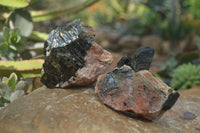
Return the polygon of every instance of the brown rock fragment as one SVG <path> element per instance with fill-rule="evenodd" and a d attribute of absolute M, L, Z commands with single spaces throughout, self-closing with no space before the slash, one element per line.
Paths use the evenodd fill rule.
<path fill-rule="evenodd" d="M 159 79 L 154 77 L 148 70 L 150 66 L 153 56 L 154 52 L 152 48 L 146 47 L 141 47 L 133 58 L 129 57 L 122 57 L 120 61 L 118 62 L 117 66 L 113 71 L 98 77 L 97 83 L 95 88 L 95 92 L 99 98 L 102 102 L 115 110 L 120 111 L 127 114 L 144 118 L 150 120 L 159 119 L 165 111 L 171 108 L 175 103 L 179 96 L 179 94 L 172 89 Z"/>
<path fill-rule="evenodd" d="M 123 67 L 114 69 L 112 72 L 99 76 L 96 87 L 95 88 L 95 92 L 99 98 L 102 102 L 115 110 L 125 112 L 123 113 L 134 115 L 150 120 L 159 119 L 165 111 L 171 108 L 179 97 L 179 94 L 169 87 L 163 82 L 159 79 L 154 77 L 150 72 L 146 70 L 142 70 L 136 73 L 128 66 L 124 65 Z"/>

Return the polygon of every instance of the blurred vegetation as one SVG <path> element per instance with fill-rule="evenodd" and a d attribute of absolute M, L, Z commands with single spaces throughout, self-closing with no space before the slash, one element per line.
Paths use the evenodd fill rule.
<path fill-rule="evenodd" d="M 134 34 L 142 36 L 151 34 L 155 34 L 159 35 L 163 38 L 171 41 L 172 45 L 175 45 L 177 41 L 185 38 L 190 32 L 195 31 L 198 35 L 199 22 L 200 17 L 198 13 L 200 9 L 200 2 L 193 0 L 162 0 L 164 1 L 156 0 L 113 0 L 109 1 L 101 0 L 99 3 L 98 0 L 80 0 L 76 1 L 70 0 L 61 0 L 57 1 L 47 0 L 40 1 L 36 0 L 28 1 L 22 0 L 16 1 L 8 0 L 4 0 L 0 2 L 2 6 L 1 11 L 1 16 L 4 18 L 5 22 L 0 24 L 2 29 L 5 24 L 6 20 L 6 27 L 15 27 L 20 29 L 20 34 L 26 37 L 30 37 L 33 29 L 33 22 L 42 21 L 55 18 L 62 16 L 67 16 L 71 19 L 79 18 L 90 25 L 95 27 L 103 25 L 106 25 L 116 29 L 123 35 L 128 34 Z M 38 36 L 38 40 L 46 40 L 46 36 L 42 36 L 42 39 Z M 20 24 L 27 27 L 20 28 Z M 8 13 L 11 12 L 13 13 L 10 15 L 4 13 Z M 37 35 L 33 34 L 35 40 Z M 7 19 L 5 16 L 7 15 Z"/>
<path fill-rule="evenodd" d="M 185 64 L 181 65 L 175 69 L 173 74 L 172 76 L 172 80 L 170 84 L 173 88 L 177 90 L 188 89 L 200 84 L 200 66 L 192 65 L 190 62 L 189 64 Z"/>
<path fill-rule="evenodd" d="M 38 47 L 34 46 L 39 42 L 44 42 L 49 34 L 39 31 L 35 31 L 34 25 L 43 22 L 48 22 L 52 23 L 67 17 L 65 24 L 71 20 L 79 18 L 84 22 L 94 27 L 107 26 L 112 28 L 119 32 L 121 36 L 130 35 L 136 35 L 141 36 L 152 35 L 152 34 L 160 36 L 164 40 L 170 40 L 170 50 L 174 52 L 182 40 L 190 39 L 194 36 L 200 36 L 200 1 L 196 0 L 120 0 L 63 0 L 41 0 L 43 1 L 35 0 L 1 0 L 0 3 L 0 77 L 9 75 L 14 71 L 18 76 L 26 78 L 31 77 L 38 76 L 42 66 L 42 63 L 40 59 L 43 59 L 42 52 L 43 44 Z M 169 60 L 159 73 L 161 77 L 168 79 L 169 83 L 173 77 L 173 73 L 178 66 L 187 63 L 198 65 L 199 59 L 199 53 L 186 53 L 179 54 L 175 53 Z M 186 52 L 191 43 L 189 41 L 184 48 Z M 21 63 L 25 63 L 27 67 L 22 67 Z M 24 60 L 29 60 L 29 63 L 26 64 Z M 36 62 L 37 70 L 33 67 Z M 196 47 L 200 49 L 199 42 Z M 9 66 L 4 65 L 6 61 Z"/>
<path fill-rule="evenodd" d="M 9 103 L 22 96 L 25 95 L 29 87 L 29 86 L 28 82 L 24 81 L 19 81 L 18 83 L 18 78 L 16 74 L 14 73 L 10 73 L 12 74 L 8 77 L 10 78 L 4 77 L 1 79 L 0 77 L 0 110 L 3 107 L 7 106 Z"/>
<path fill-rule="evenodd" d="M 147 0 L 114 0 L 110 1 L 100 1 L 99 3 L 92 6 L 85 11 L 75 15 L 75 18 L 80 18 L 84 21 L 93 26 L 107 25 L 116 29 L 123 35 L 128 34 L 138 35 L 142 36 L 152 34 L 156 34 L 167 40 L 171 40 L 171 47 L 177 44 L 177 42 L 185 38 L 189 33 L 193 31 L 200 35 L 199 30 L 200 25 L 199 21 L 200 21 L 198 12 L 200 9 L 200 2 L 193 0 Z"/>
<path fill-rule="evenodd" d="M 179 87 L 181 88 L 179 89 L 187 89 L 187 85 L 183 85 L 183 87 L 181 87 L 180 84 L 184 84 L 182 82 L 182 80 L 179 80 L 177 77 L 179 74 L 180 79 L 183 79 L 186 83 L 187 80 L 192 80 L 190 78 L 186 78 L 187 76 L 191 76 L 191 75 L 195 76 L 196 75 L 200 76 L 200 73 L 194 73 L 198 70 L 191 70 L 191 71 L 190 75 L 189 72 L 185 73 L 184 70 L 187 71 L 191 68 L 195 68 L 194 69 L 198 68 L 199 64 L 200 64 L 200 55 L 198 51 L 196 52 L 194 52 L 180 53 L 175 56 L 173 56 L 170 58 L 169 59 L 163 67 L 161 67 L 160 72 L 157 73 L 163 78 L 166 83 L 172 85 L 174 88 L 174 85 L 176 90 Z M 189 65 L 184 65 L 186 64 L 191 64 Z M 176 86 L 178 83 L 178 85 L 180 86 L 178 86 Z M 196 66 L 198 67 L 194 67 L 195 66 Z M 178 68 L 180 67 L 181 69 Z M 170 83 L 173 82 L 175 83 Z M 188 81 L 189 82 L 191 81 Z"/>

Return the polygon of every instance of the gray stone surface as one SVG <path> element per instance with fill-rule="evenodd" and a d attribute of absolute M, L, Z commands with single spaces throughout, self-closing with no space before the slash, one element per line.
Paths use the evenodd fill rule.
<path fill-rule="evenodd" d="M 5 108 L 0 111 L 0 132 L 3 133 L 125 133 L 171 133 L 200 133 L 200 96 L 200 88 L 193 89 L 180 92 L 181 95 L 178 101 L 171 110 L 167 111 L 161 119 L 157 121 L 152 122 L 144 121 L 137 119 L 130 118 L 124 115 L 118 113 L 107 107 L 100 102 L 96 97 L 94 93 L 94 88 L 65 89 L 49 89 L 41 88 L 28 95 L 23 97 L 16 100 Z M 185 120 L 181 118 L 185 112 L 190 112 L 198 116 L 192 120 Z"/>

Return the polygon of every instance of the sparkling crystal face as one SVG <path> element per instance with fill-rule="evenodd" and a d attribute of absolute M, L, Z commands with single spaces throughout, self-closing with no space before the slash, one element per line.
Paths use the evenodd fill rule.
<path fill-rule="evenodd" d="M 47 43 L 48 45 L 46 49 L 46 55 L 47 57 L 50 53 L 52 48 L 63 47 L 71 43 L 72 42 L 73 42 L 77 39 L 78 39 L 79 36 L 82 31 L 81 28 L 80 23 L 81 25 L 81 23 L 80 19 L 78 19 L 68 24 L 64 27 L 59 27 L 54 30 L 53 29 L 49 35 L 48 34 Z"/>

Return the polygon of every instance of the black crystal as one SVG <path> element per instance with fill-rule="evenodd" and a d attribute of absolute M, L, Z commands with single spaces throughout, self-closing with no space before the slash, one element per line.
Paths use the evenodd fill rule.
<path fill-rule="evenodd" d="M 43 73 L 41 77 L 41 82 L 47 86 L 49 88 L 54 88 L 54 87 L 62 85 L 65 81 L 67 81 L 73 76 L 75 76 L 75 74 L 78 69 L 83 67 L 85 63 L 84 57 L 86 56 L 87 52 L 87 51 L 91 46 L 94 39 L 94 35 L 86 33 L 86 32 L 88 32 L 83 30 L 89 28 L 89 26 L 84 24 L 82 24 L 80 20 L 76 20 L 71 23 L 70 23 L 63 27 L 59 27 L 51 32 L 48 37 L 47 41 L 45 43 L 44 47 L 45 61 L 43 65 Z"/>
<path fill-rule="evenodd" d="M 154 49 L 149 47 L 141 47 L 137 52 L 133 58 L 126 56 L 121 58 L 117 65 L 118 68 L 119 66 L 119 68 L 123 66 L 123 65 L 127 65 L 131 67 L 135 72 L 142 70 L 149 70 L 150 66 L 151 63 L 154 55 Z"/>
<path fill-rule="evenodd" d="M 132 69 L 129 67 L 123 67 L 119 68 L 115 68 L 112 72 L 107 73 L 105 79 L 103 86 L 103 89 L 101 91 L 102 94 L 106 94 L 106 95 L 110 93 L 112 93 L 117 95 L 117 92 L 121 93 L 122 89 L 121 91 L 120 83 L 121 84 L 125 81 L 121 80 L 124 79 L 128 78 L 131 79 L 132 77 Z M 114 96 L 112 94 L 110 95 Z"/>
<path fill-rule="evenodd" d="M 168 98 L 164 104 L 163 105 L 162 110 L 167 110 L 171 108 L 176 102 L 178 99 L 180 95 L 178 92 L 175 92 L 171 93 L 168 97 Z"/>

